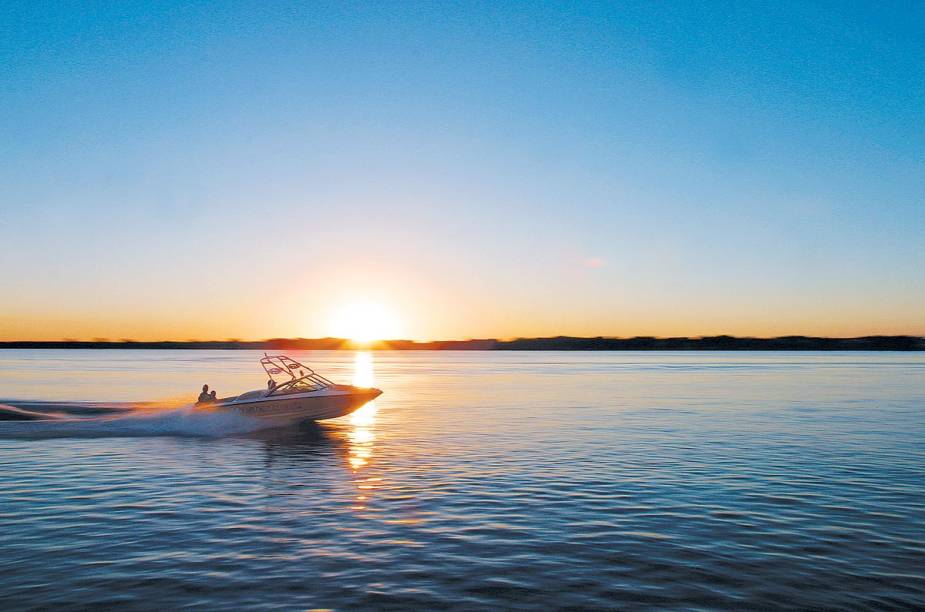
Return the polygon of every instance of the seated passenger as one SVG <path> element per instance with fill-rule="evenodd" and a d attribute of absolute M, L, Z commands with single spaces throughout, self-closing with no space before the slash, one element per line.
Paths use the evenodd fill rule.
<path fill-rule="evenodd" d="M 273 391 L 277 386 L 277 384 L 273 379 L 269 379 L 271 380 L 268 380 L 267 387 L 269 391 Z"/>
<path fill-rule="evenodd" d="M 210 391 L 209 400 L 211 402 L 215 402 L 217 401 L 216 392 L 215 390 Z"/>
<path fill-rule="evenodd" d="M 197 403 L 204 403 L 209 402 L 212 396 L 209 393 L 209 388 L 207 384 L 204 384 L 197 400 Z"/>

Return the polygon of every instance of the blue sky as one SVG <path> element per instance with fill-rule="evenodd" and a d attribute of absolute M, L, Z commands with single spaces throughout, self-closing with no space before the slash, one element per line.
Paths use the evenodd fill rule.
<path fill-rule="evenodd" d="M 925 7 L 920 3 L 169 3 L 4 3 L 0 11 L 0 253 L 6 297 L 0 311 L 0 338 L 64 337 L 209 338 L 326 335 L 336 310 L 357 300 L 386 305 L 406 336 L 420 338 L 564 334 L 925 334 Z"/>

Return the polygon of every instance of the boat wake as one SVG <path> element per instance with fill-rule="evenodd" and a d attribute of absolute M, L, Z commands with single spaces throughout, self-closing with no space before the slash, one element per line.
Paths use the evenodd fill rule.
<path fill-rule="evenodd" d="M 174 402 L 148 403 L 39 402 L 35 401 L 0 400 L 0 439 L 20 439 L 172 436 L 220 437 L 247 433 L 267 428 L 268 424 L 258 419 L 239 414 L 195 410 L 191 404 Z"/>

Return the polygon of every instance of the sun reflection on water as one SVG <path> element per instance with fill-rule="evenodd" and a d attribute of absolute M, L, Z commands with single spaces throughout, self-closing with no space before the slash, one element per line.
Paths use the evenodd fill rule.
<path fill-rule="evenodd" d="M 348 435 L 350 449 L 349 462 L 354 474 L 368 464 L 372 457 L 375 438 L 374 425 L 377 408 L 375 401 L 371 401 L 351 415 L 350 420 L 352 428 Z M 374 361 L 371 353 L 366 351 L 357 351 L 354 360 L 354 372 L 352 384 L 356 386 L 367 387 L 373 386 L 375 382 L 374 373 Z M 357 499 L 361 502 L 365 502 L 367 495 L 362 495 Z M 360 490 L 367 490 L 372 487 L 361 485 Z"/>
<path fill-rule="evenodd" d="M 374 368 L 374 361 L 371 353 L 367 351 L 359 351 L 355 354 L 354 363 L 354 372 L 352 384 L 359 387 L 371 387 L 375 385 Z M 368 403 L 351 415 L 351 424 L 358 428 L 363 427 L 369 427 L 373 425 L 375 420 L 375 414 L 377 409 L 375 400 Z"/>

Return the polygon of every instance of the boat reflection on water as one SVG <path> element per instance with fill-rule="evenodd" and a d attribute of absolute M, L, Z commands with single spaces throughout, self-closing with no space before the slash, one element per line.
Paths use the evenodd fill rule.
<path fill-rule="evenodd" d="M 262 430 L 248 434 L 245 437 L 263 442 L 266 455 L 266 467 L 280 467 L 314 462 L 330 457 L 338 456 L 342 457 L 349 456 L 349 449 L 343 427 L 328 424 L 322 425 L 315 422 L 306 422 L 293 427 Z"/>

